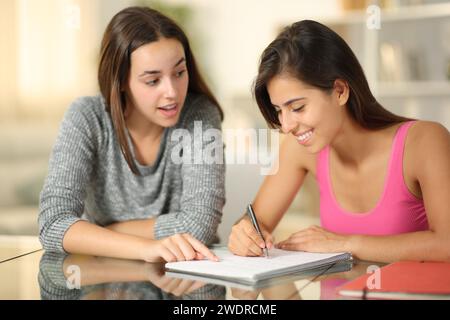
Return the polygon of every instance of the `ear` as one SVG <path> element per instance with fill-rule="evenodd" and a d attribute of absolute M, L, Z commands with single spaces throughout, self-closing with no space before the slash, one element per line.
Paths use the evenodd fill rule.
<path fill-rule="evenodd" d="M 336 79 L 334 83 L 334 90 L 339 105 L 342 106 L 346 104 L 348 100 L 350 91 L 349 88 L 348 84 L 345 80 L 341 79 Z"/>

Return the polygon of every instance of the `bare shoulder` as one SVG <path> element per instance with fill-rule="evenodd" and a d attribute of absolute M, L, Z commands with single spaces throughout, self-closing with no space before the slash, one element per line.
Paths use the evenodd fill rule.
<path fill-rule="evenodd" d="M 450 161 L 450 134 L 446 127 L 436 122 L 426 121 L 417 121 L 410 127 L 407 138 L 405 148 L 405 156 L 411 168 L 414 168 L 415 176 L 417 177 L 425 175 L 425 171 L 433 168 L 436 169 L 447 166 Z"/>
<path fill-rule="evenodd" d="M 281 158 L 289 161 L 293 165 L 297 168 L 315 174 L 315 167 L 316 159 L 317 155 L 307 152 L 305 148 L 298 143 L 296 138 L 290 134 L 284 137 L 280 151 Z"/>
<path fill-rule="evenodd" d="M 411 151 L 424 154 L 426 152 L 432 152 L 437 151 L 436 148 L 450 148 L 450 134 L 446 127 L 439 123 L 430 121 L 418 121 L 413 124 L 409 130 L 408 137 L 410 148 Z"/>

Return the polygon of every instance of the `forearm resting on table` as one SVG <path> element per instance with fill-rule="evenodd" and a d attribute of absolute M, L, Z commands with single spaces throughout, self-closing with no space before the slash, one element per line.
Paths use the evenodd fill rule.
<path fill-rule="evenodd" d="M 78 221 L 69 228 L 65 234 L 63 241 L 64 250 L 70 253 L 127 259 L 143 259 L 143 253 L 146 247 L 150 245 L 154 240 L 146 239 L 142 237 L 116 232 L 90 223 L 86 221 Z"/>
<path fill-rule="evenodd" d="M 154 226 L 156 219 L 151 218 L 149 219 L 137 220 L 133 220 L 121 222 L 114 223 L 110 225 L 106 226 L 107 229 L 121 233 L 126 234 L 137 236 L 149 239 L 154 239 Z"/>
<path fill-rule="evenodd" d="M 348 251 L 352 252 L 355 257 L 361 260 L 385 262 L 387 263 L 404 260 L 417 261 L 445 261 L 450 262 L 450 235 L 446 234 L 441 234 L 431 231 L 422 231 L 418 232 L 408 233 L 390 236 L 372 236 L 360 235 L 350 236 Z"/>

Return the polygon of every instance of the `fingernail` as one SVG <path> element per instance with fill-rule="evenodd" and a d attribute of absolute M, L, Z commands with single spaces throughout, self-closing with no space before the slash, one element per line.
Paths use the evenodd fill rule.
<path fill-rule="evenodd" d="M 265 248 L 265 243 L 263 242 L 258 245 L 262 248 Z"/>

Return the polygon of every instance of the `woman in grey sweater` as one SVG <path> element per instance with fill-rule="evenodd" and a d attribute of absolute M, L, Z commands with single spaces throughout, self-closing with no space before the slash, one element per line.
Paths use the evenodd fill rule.
<path fill-rule="evenodd" d="M 176 261 L 208 258 L 214 260 L 218 259 L 205 245 L 214 242 L 225 200 L 223 144 L 220 133 L 223 115 L 219 105 L 200 75 L 185 34 L 173 21 L 154 10 L 142 7 L 129 7 L 115 15 L 106 29 L 101 46 L 101 56 L 98 74 L 101 96 L 78 98 L 66 112 L 50 159 L 48 175 L 40 196 L 39 226 L 41 242 L 45 250 L 149 261 Z"/>

